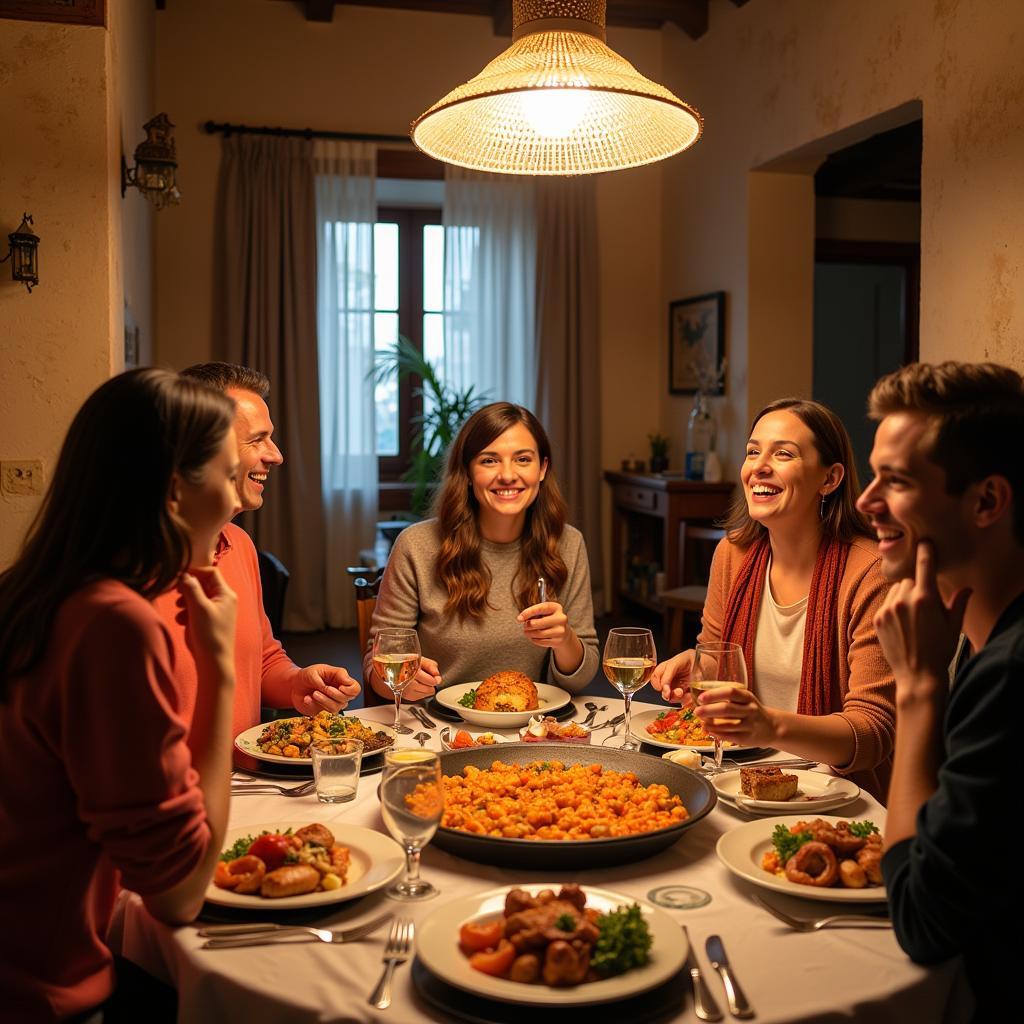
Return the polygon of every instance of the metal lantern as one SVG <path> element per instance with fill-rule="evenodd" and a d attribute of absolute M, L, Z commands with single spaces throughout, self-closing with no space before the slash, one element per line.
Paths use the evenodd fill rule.
<path fill-rule="evenodd" d="M 25 213 L 17 230 L 8 234 L 9 252 L 0 262 L 11 260 L 12 281 L 24 283 L 29 292 L 39 283 L 38 270 L 38 247 L 40 239 L 29 227 L 33 222 L 32 215 Z"/>
<path fill-rule="evenodd" d="M 172 136 L 173 124 L 165 113 L 160 113 L 145 124 L 146 139 L 137 146 L 134 154 L 135 166 L 130 168 L 122 161 L 122 196 L 128 187 L 136 187 L 159 210 L 170 204 L 180 203 L 181 196 L 176 184 L 177 163 L 175 142 Z"/>

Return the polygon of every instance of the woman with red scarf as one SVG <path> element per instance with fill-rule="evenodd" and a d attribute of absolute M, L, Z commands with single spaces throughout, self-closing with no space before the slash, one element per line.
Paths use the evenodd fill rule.
<path fill-rule="evenodd" d="M 850 442 L 842 423 L 832 411 L 813 401 L 785 399 L 768 404 L 754 419 L 741 473 L 742 495 L 734 507 L 713 560 L 699 642 L 732 641 L 743 647 L 750 688 L 730 687 L 702 694 L 696 712 L 710 732 L 735 744 L 775 747 L 826 763 L 884 801 L 887 791 L 895 729 L 894 678 L 881 650 L 872 621 L 887 591 L 873 534 L 854 504 L 860 492 Z M 695 653 L 690 649 L 657 666 L 651 683 L 668 700 L 688 700 L 687 681 Z"/>

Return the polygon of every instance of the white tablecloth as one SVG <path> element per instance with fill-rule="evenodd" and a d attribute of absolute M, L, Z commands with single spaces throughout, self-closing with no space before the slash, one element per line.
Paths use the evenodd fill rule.
<path fill-rule="evenodd" d="M 317 923 L 326 927 L 360 923 L 388 910 L 421 922 L 445 901 L 499 885 L 554 880 L 596 885 L 642 899 L 655 887 L 675 882 L 710 892 L 711 902 L 694 910 L 665 912 L 688 927 L 698 959 L 718 1003 L 726 1010 L 723 988 L 704 955 L 704 940 L 711 932 L 721 934 L 735 970 L 760 1022 L 863 1021 L 872 1024 L 966 1020 L 970 1001 L 959 960 L 928 969 L 910 963 L 889 930 L 836 929 L 807 934 L 790 931 L 750 901 L 749 894 L 764 891 L 730 874 L 717 858 L 714 847 L 721 833 L 750 818 L 720 802 L 711 814 L 665 853 L 632 864 L 573 873 L 573 878 L 474 864 L 429 846 L 422 856 L 422 874 L 441 889 L 441 897 L 419 904 L 397 903 L 378 893 L 339 906 L 337 912 Z M 385 928 L 366 941 L 334 946 L 309 943 L 204 952 L 194 926 L 171 929 L 151 919 L 136 894 L 123 894 L 110 939 L 114 949 L 179 990 L 179 1021 L 195 1024 L 231 1021 L 345 1022 L 390 1021 L 394 1024 L 445 1020 L 415 994 L 408 964 L 396 970 L 393 1007 L 383 1012 L 370 1007 L 366 1000 L 380 973 Z M 346 805 L 319 804 L 315 797 L 242 796 L 232 799 L 231 827 L 278 821 L 324 821 L 343 842 L 346 824 L 384 830 L 376 794 L 379 775 L 363 777 L 356 800 Z M 769 893 L 769 900 L 799 915 L 834 912 L 837 907 Z M 882 818 L 885 810 L 866 793 L 839 812 L 845 816 Z M 678 1021 L 695 1021 L 688 984 L 680 994 Z M 357 712 L 361 718 L 390 723 L 393 709 L 377 708 Z M 609 697 L 598 722 L 621 711 L 621 702 Z M 529 1010 L 509 1006 L 509 1021 L 528 1020 Z M 427 745 L 439 747 L 436 729 Z"/>

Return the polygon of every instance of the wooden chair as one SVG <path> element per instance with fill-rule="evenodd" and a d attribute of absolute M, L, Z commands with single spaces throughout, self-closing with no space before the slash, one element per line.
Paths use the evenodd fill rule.
<path fill-rule="evenodd" d="M 687 614 L 701 615 L 707 595 L 707 584 L 714 547 L 725 535 L 725 530 L 716 527 L 688 526 L 684 521 L 679 524 L 679 557 L 678 578 L 683 585 L 662 593 L 659 597 L 665 609 L 665 629 L 669 657 L 683 650 L 685 618 Z M 691 553 L 687 556 L 688 545 Z"/>
<path fill-rule="evenodd" d="M 284 604 L 290 576 L 289 572 L 278 558 L 268 551 L 259 551 L 258 560 L 264 609 L 266 613 L 275 637 L 279 636 L 282 628 Z"/>
<path fill-rule="evenodd" d="M 383 573 L 383 568 L 375 569 L 357 566 L 347 568 L 346 572 L 352 579 L 355 590 L 360 659 L 364 657 L 369 641 L 372 618 Z M 363 685 L 364 707 L 383 705 L 385 701 L 374 691 L 368 680 L 364 677 Z"/>

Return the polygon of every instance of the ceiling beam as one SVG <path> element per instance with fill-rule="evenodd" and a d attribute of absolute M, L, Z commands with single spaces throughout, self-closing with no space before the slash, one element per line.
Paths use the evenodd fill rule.
<path fill-rule="evenodd" d="M 315 22 L 331 22 L 333 18 L 335 0 L 305 0 L 306 21 Z"/>
<path fill-rule="evenodd" d="M 511 37 L 513 28 L 512 7 L 510 0 L 491 0 L 492 18 L 494 35 L 500 37 Z"/>

